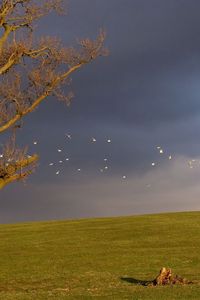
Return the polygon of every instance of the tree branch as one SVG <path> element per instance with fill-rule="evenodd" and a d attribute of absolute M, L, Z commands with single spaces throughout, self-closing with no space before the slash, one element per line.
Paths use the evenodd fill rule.
<path fill-rule="evenodd" d="M 49 83 L 49 88 L 41 95 L 34 101 L 32 105 L 23 111 L 19 113 L 17 113 L 14 117 L 4 124 L 5 125 L 0 126 L 0 133 L 5 131 L 11 127 L 18 121 L 26 115 L 30 113 L 35 110 L 36 107 L 46 98 L 50 95 L 58 84 L 71 75 L 71 73 L 72 73 L 81 67 L 84 63 L 79 63 L 79 64 L 72 67 L 69 70 L 58 77 L 57 77 L 55 81 L 50 84 Z"/>
<path fill-rule="evenodd" d="M 0 69 L 0 75 L 4 74 L 5 73 L 14 65 L 16 61 L 16 54 L 14 53 L 12 53 L 8 60 Z M 20 58 L 18 57 L 17 57 L 18 60 Z"/>
<path fill-rule="evenodd" d="M 6 23 L 4 26 L 4 30 L 5 29 L 3 34 L 1 38 L 0 39 L 0 56 L 3 48 L 3 47 L 9 36 L 12 31 L 12 29 L 10 25 L 9 27 Z"/>
<path fill-rule="evenodd" d="M 48 50 L 48 47 L 44 47 L 40 49 L 33 50 L 27 51 L 29 50 L 18 51 L 18 49 L 15 50 L 10 56 L 6 62 L 1 68 L 0 66 L 0 75 L 4 74 L 5 73 L 13 66 L 17 64 L 18 61 L 20 64 L 20 60 L 22 57 L 26 57 L 37 58 L 42 55 L 44 55 L 44 51 Z"/>
<path fill-rule="evenodd" d="M 32 169 L 28 169 L 27 171 L 23 171 L 24 168 L 29 168 L 37 162 L 39 157 L 36 154 L 32 156 L 18 161 L 17 162 L 8 164 L 8 166 L 4 169 L 5 174 L 0 176 L 0 189 L 2 189 L 8 184 L 14 181 L 24 179 L 30 174 L 32 173 Z"/>

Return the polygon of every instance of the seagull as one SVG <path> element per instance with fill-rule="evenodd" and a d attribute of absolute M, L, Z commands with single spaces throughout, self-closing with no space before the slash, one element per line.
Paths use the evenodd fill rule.
<path fill-rule="evenodd" d="M 104 157 L 104 161 L 107 161 L 109 159 L 105 158 Z"/>
<path fill-rule="evenodd" d="M 39 143 L 36 141 L 34 141 L 33 144 L 36 145 Z"/>
<path fill-rule="evenodd" d="M 161 154 L 163 154 L 163 150 L 161 148 L 159 152 Z"/>
<path fill-rule="evenodd" d="M 108 168 L 108 166 L 106 166 L 103 168 L 107 170 Z"/>
<path fill-rule="evenodd" d="M 80 168 L 76 170 L 79 172 L 82 170 Z"/>
<path fill-rule="evenodd" d="M 96 138 L 92 137 L 92 142 L 96 142 Z"/>
<path fill-rule="evenodd" d="M 161 147 L 159 146 L 155 147 L 159 150 Z"/>
<path fill-rule="evenodd" d="M 61 149 L 57 149 L 58 152 L 62 152 L 62 150 Z"/>
<path fill-rule="evenodd" d="M 69 158 L 66 158 L 66 161 L 69 161 Z"/>
<path fill-rule="evenodd" d="M 58 171 L 57 170 L 56 175 L 59 175 L 60 171 Z"/>
<path fill-rule="evenodd" d="M 111 143 L 111 139 L 108 139 L 107 142 L 110 143 Z"/>
<path fill-rule="evenodd" d="M 55 164 L 53 163 L 49 163 L 49 166 L 53 166 Z"/>
<path fill-rule="evenodd" d="M 127 177 L 125 175 L 121 178 L 126 179 Z"/>
<path fill-rule="evenodd" d="M 66 134 L 66 136 L 67 138 L 71 139 L 71 135 L 70 134 Z"/>
<path fill-rule="evenodd" d="M 172 158 L 171 154 L 168 158 L 169 158 L 170 161 Z"/>
<path fill-rule="evenodd" d="M 4 155 L 2 154 L 0 154 L 0 158 L 3 158 Z"/>
<path fill-rule="evenodd" d="M 192 161 L 188 161 L 188 164 L 190 168 L 193 168 Z"/>
<path fill-rule="evenodd" d="M 62 159 L 61 161 L 60 159 L 59 163 L 63 163 Z"/>
<path fill-rule="evenodd" d="M 150 164 L 153 166 L 155 166 L 155 163 L 153 162 Z"/>

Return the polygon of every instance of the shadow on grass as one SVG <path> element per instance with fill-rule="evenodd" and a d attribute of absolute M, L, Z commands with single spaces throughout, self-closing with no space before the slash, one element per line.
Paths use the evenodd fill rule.
<path fill-rule="evenodd" d="M 121 277 L 119 278 L 123 281 L 125 281 L 132 284 L 137 285 L 147 286 L 153 282 L 151 281 L 146 281 L 137 279 L 130 277 Z"/>
<path fill-rule="evenodd" d="M 148 281 L 136 279 L 131 277 L 120 277 L 121 280 L 135 285 L 148 286 L 153 286 L 158 285 L 155 282 L 155 280 Z M 193 281 L 189 281 L 187 280 L 183 281 L 184 279 L 180 278 L 182 280 L 180 280 L 176 282 L 171 282 L 170 284 L 172 285 L 176 284 L 178 285 L 182 284 L 180 285 L 196 284 L 200 285 L 200 281 L 195 280 Z"/>

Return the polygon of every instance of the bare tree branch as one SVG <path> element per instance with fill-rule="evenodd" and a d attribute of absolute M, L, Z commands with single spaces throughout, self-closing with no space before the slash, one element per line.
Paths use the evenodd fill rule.
<path fill-rule="evenodd" d="M 73 95 L 70 91 L 65 94 L 65 92 L 71 82 L 70 77 L 75 72 L 98 57 L 108 53 L 104 48 L 105 33 L 101 31 L 95 40 L 85 39 L 79 41 L 75 47 L 64 47 L 58 38 L 43 37 L 39 39 L 34 37 L 34 25 L 37 20 L 53 11 L 63 14 L 63 0 L 48 0 L 44 1 L 34 0 L 3 0 L 0 6 L 0 113 L 0 134 L 10 129 L 18 129 L 18 122 L 22 120 L 26 115 L 32 112 L 46 99 L 51 95 L 69 104 Z M 9 183 L 26 178 L 34 169 L 39 156 L 36 155 L 28 156 L 26 150 L 17 148 L 14 137 L 4 148 L 0 157 L 0 189 Z"/>
<path fill-rule="evenodd" d="M 27 154 L 27 148 L 21 149 L 16 147 L 15 139 L 15 135 L 14 133 L 9 141 L 3 148 L 0 157 L 0 189 L 2 188 L 9 183 L 10 183 L 16 180 L 24 179 L 34 171 L 38 160 L 38 156 L 39 155 L 35 154 L 31 156 Z"/>

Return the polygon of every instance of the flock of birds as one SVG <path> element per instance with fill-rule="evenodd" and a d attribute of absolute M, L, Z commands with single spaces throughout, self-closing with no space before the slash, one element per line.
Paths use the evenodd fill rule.
<path fill-rule="evenodd" d="M 104 167 L 99 169 L 99 170 L 102 174 L 105 171 L 109 169 L 107 168 L 109 168 L 107 164 L 108 160 L 109 159 L 105 157 L 103 160 L 104 162 Z M 97 141 L 98 140 L 94 137 L 93 136 L 90 140 L 91 143 L 96 143 Z M 56 165 L 57 162 L 49 162 L 48 166 L 51 166 L 49 167 Z M 70 140 L 72 139 L 72 138 L 71 134 L 66 134 L 65 137 Z M 61 173 L 60 169 L 57 169 L 55 172 L 56 175 L 59 175 Z M 57 152 L 60 153 L 64 151 L 60 148 L 57 148 Z M 64 162 L 64 160 L 63 159 L 58 161 L 59 164 L 63 164 Z M 107 139 L 106 141 L 107 143 L 111 143 L 111 139 Z M 69 161 L 70 159 L 71 158 L 67 157 L 66 156 L 65 161 Z M 83 169 L 79 168 L 78 167 L 77 172 L 81 172 L 82 170 Z M 128 176 L 124 175 L 123 174 L 122 179 L 126 179 L 127 177 Z M 36 145 L 38 144 L 38 141 L 34 141 L 33 144 Z"/>
<path fill-rule="evenodd" d="M 53 170 L 57 176 L 61 173 L 61 169 L 62 171 L 61 165 L 71 160 L 71 158 L 70 157 L 67 157 L 60 159 L 57 161 L 52 161 L 48 163 L 49 168 L 54 166 Z M 102 158 L 103 162 L 102 166 L 97 170 L 101 173 L 107 172 L 106 171 L 111 168 L 110 167 L 110 159 L 107 158 L 109 157 L 106 157 Z M 173 159 L 172 155 L 171 154 L 167 154 L 167 150 L 165 152 L 161 146 L 155 146 L 155 148 L 158 154 L 168 159 L 169 161 Z M 187 161 L 187 164 L 190 169 L 193 169 L 197 164 L 200 165 L 200 160 L 192 159 Z M 157 167 L 155 166 L 159 165 L 159 160 L 152 161 L 152 162 L 148 164 L 152 167 Z M 96 137 L 91 137 L 89 141 L 91 143 L 96 143 L 97 141 Z M 72 139 L 72 135 L 67 133 L 65 136 L 69 141 Z M 128 178 L 127 174 L 122 174 L 121 177 L 124 181 Z M 57 148 L 57 152 L 61 154 L 65 151 L 61 148 Z M 112 140 L 108 138 L 104 140 L 106 143 L 111 144 Z M 37 141 L 39 140 L 34 140 L 33 143 L 34 146 L 37 146 L 39 142 Z M 82 172 L 82 167 L 81 169 L 80 167 L 75 170 L 78 172 Z M 3 158 L 3 154 L 0 154 L 0 159 Z M 149 184 L 147 184 L 147 188 L 148 187 L 152 186 Z M 10 164 L 8 160 L 7 165 Z"/>
<path fill-rule="evenodd" d="M 58 160 L 59 161 L 52 161 L 48 163 L 49 168 L 54 166 L 56 168 L 53 168 L 54 171 L 57 176 L 60 174 L 61 174 L 61 165 L 65 163 L 63 162 L 67 162 L 71 160 L 69 159 L 71 158 L 67 157 L 66 158 Z M 103 172 L 107 171 L 110 167 L 109 163 L 109 159 L 106 157 L 104 157 L 103 160 L 103 167 L 99 168 L 99 172 L 103 173 Z M 166 159 L 166 156 L 168 160 L 172 160 L 173 158 L 171 154 L 169 155 L 165 154 L 165 152 L 161 146 L 156 146 L 155 148 L 159 155 L 161 155 L 165 156 Z M 193 159 L 189 161 L 187 161 L 188 166 L 192 169 L 197 160 Z M 97 141 L 96 137 L 91 137 L 90 139 L 90 143 L 96 143 Z M 156 161 L 152 161 L 150 165 L 152 167 L 156 167 L 158 164 L 158 162 Z M 70 134 L 66 134 L 65 136 L 69 141 L 72 139 L 72 135 Z M 124 180 L 125 180 L 129 177 L 125 174 L 124 174 L 120 177 Z M 57 152 L 60 153 L 64 152 L 62 148 L 57 148 Z M 107 144 L 108 143 L 112 143 L 112 141 L 110 138 L 105 140 Z M 77 172 L 81 172 L 82 170 L 82 168 L 77 168 L 76 170 Z M 32 142 L 34 143 L 32 144 L 37 145 L 38 143 L 38 141 L 36 140 Z M 148 184 L 147 187 L 148 187 L 152 186 Z"/>
<path fill-rule="evenodd" d="M 156 147 L 160 154 L 164 154 L 164 153 L 163 149 L 159 146 Z M 172 155 L 169 155 L 168 158 L 170 161 L 172 159 Z M 155 164 L 157 163 L 153 162 L 151 164 L 153 167 L 157 165 Z"/>

